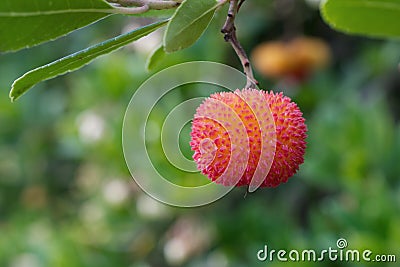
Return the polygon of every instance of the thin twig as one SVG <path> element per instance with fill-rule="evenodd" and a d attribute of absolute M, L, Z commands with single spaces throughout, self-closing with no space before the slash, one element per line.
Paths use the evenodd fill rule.
<path fill-rule="evenodd" d="M 246 0 L 240 0 L 238 4 L 237 12 L 239 12 L 240 9 L 242 5 L 245 1 Z"/>
<path fill-rule="evenodd" d="M 112 13 L 129 15 L 140 14 L 147 12 L 149 9 L 150 8 L 146 5 L 144 6 L 136 7 L 132 7 L 114 6 L 115 7 L 111 10 L 106 10 L 107 12 Z"/>
<path fill-rule="evenodd" d="M 221 31 L 224 35 L 225 41 L 230 43 L 233 48 L 238 56 L 240 60 L 247 78 L 246 88 L 257 88 L 258 82 L 254 77 L 251 65 L 247 55 L 237 38 L 235 24 L 234 25 L 236 15 L 240 7 L 244 0 L 230 0 L 230 4 L 226 21 Z"/>
<path fill-rule="evenodd" d="M 181 4 L 182 0 L 164 0 L 166 1 L 160 0 L 106 0 L 110 3 L 112 3 L 122 7 L 130 8 L 130 7 L 134 8 L 139 7 L 146 7 L 149 9 L 158 9 L 156 10 L 165 9 L 170 9 L 178 7 Z"/>

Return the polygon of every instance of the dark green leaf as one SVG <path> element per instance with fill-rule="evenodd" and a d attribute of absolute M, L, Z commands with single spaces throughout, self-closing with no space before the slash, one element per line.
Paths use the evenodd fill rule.
<path fill-rule="evenodd" d="M 321 6 L 321 10 L 323 17 L 327 23 L 335 29 L 349 33 L 378 37 L 389 37 L 400 36 L 400 0 L 325 0 Z"/>
<path fill-rule="evenodd" d="M 164 46 L 166 52 L 174 52 L 188 47 L 195 43 L 208 26 L 216 10 L 220 4 L 215 0 L 186 0 L 179 7 L 169 23 L 164 36 Z"/>
<path fill-rule="evenodd" d="M 10 98 L 14 101 L 34 85 L 42 81 L 73 71 L 82 67 L 89 63 L 94 59 L 102 55 L 104 55 L 113 51 L 145 36 L 159 28 L 167 23 L 167 19 L 135 30 L 86 49 L 63 58 L 41 67 L 35 69 L 28 72 L 16 80 L 14 81 L 10 94 Z"/>
<path fill-rule="evenodd" d="M 111 6 L 102 0 L 4 0 L 0 0 L 0 52 L 14 51 L 39 44 L 47 41 L 55 39 L 77 29 L 85 26 L 107 16 L 113 11 Z"/>

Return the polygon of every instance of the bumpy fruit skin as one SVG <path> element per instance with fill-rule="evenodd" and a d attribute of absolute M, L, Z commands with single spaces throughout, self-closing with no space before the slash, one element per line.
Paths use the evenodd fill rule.
<path fill-rule="evenodd" d="M 307 130 L 302 113 L 296 104 L 283 94 L 249 89 L 244 89 L 231 92 L 215 93 L 205 100 L 198 108 L 193 119 L 190 145 L 194 153 L 193 157 L 202 173 L 207 176 L 213 181 L 228 186 L 234 185 L 238 186 L 249 185 L 257 167 L 258 162 L 263 160 L 259 155 L 268 155 L 261 153 L 261 137 L 263 132 L 274 130 L 274 135 L 268 135 L 276 139 L 275 150 L 268 148 L 272 154 L 273 163 L 263 170 L 265 177 L 260 187 L 274 187 L 285 182 L 298 171 L 299 165 L 303 163 L 306 146 Z M 231 141 L 230 136 L 234 138 L 247 139 L 249 143 L 244 142 L 239 149 L 249 151 L 249 157 L 243 174 L 235 185 L 229 180 L 218 180 L 227 167 L 230 160 L 234 163 L 240 163 L 238 158 L 231 158 Z M 274 120 L 264 124 L 259 122 L 268 116 L 256 116 L 250 106 L 242 96 L 249 96 L 261 93 L 269 108 L 265 114 L 271 114 Z M 246 130 L 246 136 L 240 135 L 239 130 L 229 130 L 207 114 L 217 113 L 232 120 L 230 124 L 234 124 L 234 120 L 240 118 Z M 220 114 L 222 110 L 216 110 L 215 100 L 222 102 L 228 106 L 237 114 L 236 118 L 228 114 Z"/>

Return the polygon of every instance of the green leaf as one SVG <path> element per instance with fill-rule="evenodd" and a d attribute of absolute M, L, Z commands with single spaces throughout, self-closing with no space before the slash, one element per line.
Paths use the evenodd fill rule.
<path fill-rule="evenodd" d="M 30 71 L 14 81 L 10 94 L 10 98 L 14 101 L 34 85 L 40 82 L 78 69 L 86 65 L 99 56 L 107 54 L 145 36 L 168 23 L 168 20 L 157 22 L 119 36 L 88 48 L 43 66 Z"/>
<path fill-rule="evenodd" d="M 164 43 L 165 51 L 169 53 L 174 52 L 189 47 L 197 41 L 206 29 L 211 21 L 216 9 L 221 5 L 215 0 L 186 0 L 179 6 L 167 27 L 164 37 Z"/>
<path fill-rule="evenodd" d="M 324 19 L 332 28 L 348 33 L 353 34 L 365 35 L 373 37 L 391 37 L 400 36 L 400 0 L 325 0 L 321 6 L 321 12 Z"/>
<path fill-rule="evenodd" d="M 158 48 L 156 48 L 148 58 L 146 63 L 146 67 L 149 71 L 153 70 L 158 66 L 159 66 L 161 62 L 164 58 L 166 55 L 164 48 L 161 44 Z"/>
<path fill-rule="evenodd" d="M 7 0 L 0 0 L 0 52 L 15 51 L 24 48 L 33 46 L 51 40 L 55 39 L 79 28 L 83 27 L 107 16 L 114 11 L 112 7 L 102 0 Z"/>

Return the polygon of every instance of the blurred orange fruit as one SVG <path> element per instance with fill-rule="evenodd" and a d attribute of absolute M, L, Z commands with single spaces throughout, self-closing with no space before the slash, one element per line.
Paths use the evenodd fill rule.
<path fill-rule="evenodd" d="M 305 78 L 312 72 L 318 69 L 321 69 L 327 65 L 328 65 L 331 59 L 331 52 L 329 47 L 326 42 L 318 38 L 302 37 L 298 37 L 287 42 L 277 41 L 266 42 L 259 45 L 254 49 L 251 56 L 255 69 L 263 75 L 267 77 L 276 78 L 292 77 L 300 80 Z"/>

